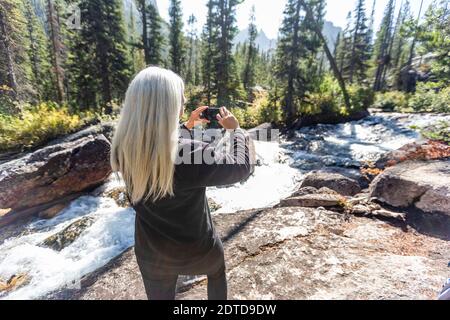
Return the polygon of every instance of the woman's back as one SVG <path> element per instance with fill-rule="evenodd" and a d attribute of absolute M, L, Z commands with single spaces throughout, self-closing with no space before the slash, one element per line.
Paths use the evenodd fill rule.
<path fill-rule="evenodd" d="M 214 164 L 202 162 L 193 165 L 195 159 L 201 159 L 206 154 L 217 154 L 215 146 L 190 139 L 180 140 L 180 156 L 184 159 L 190 159 L 189 163 L 182 163 L 175 166 L 174 187 L 174 196 L 160 199 L 156 201 L 142 201 L 134 207 L 137 213 L 136 224 L 136 253 L 148 259 L 150 263 L 162 264 L 166 267 L 170 266 L 175 269 L 193 263 L 206 254 L 214 247 L 216 235 L 214 229 L 206 196 L 206 187 L 234 184 L 245 179 L 252 173 L 254 168 L 250 148 L 251 140 L 245 131 L 239 129 L 233 132 L 232 143 L 237 148 L 233 148 L 235 152 L 225 152 L 221 157 L 217 157 Z M 187 157 L 183 152 L 190 152 Z"/>
<path fill-rule="evenodd" d="M 254 156 L 250 151 L 251 140 L 244 130 L 239 129 L 238 119 L 224 107 L 217 109 L 216 120 L 228 133 L 221 141 L 230 141 L 229 148 L 218 149 L 216 144 L 207 144 L 192 138 L 191 131 L 197 123 L 205 124 L 211 121 L 202 117 L 202 113 L 207 110 L 207 106 L 197 108 L 191 115 L 181 132 L 186 139 L 179 138 L 179 123 L 184 111 L 184 84 L 182 79 L 172 71 L 156 67 L 149 67 L 139 73 L 132 81 L 127 91 L 123 108 L 113 140 L 111 154 L 111 164 L 114 172 L 120 172 L 125 182 L 130 200 L 136 212 L 135 233 L 135 253 L 143 278 L 148 297 L 154 299 L 174 299 L 177 275 L 208 275 L 208 297 L 212 299 L 226 299 L 227 293 L 223 244 L 215 231 L 206 197 L 206 187 L 234 184 L 248 177 L 253 171 Z"/>

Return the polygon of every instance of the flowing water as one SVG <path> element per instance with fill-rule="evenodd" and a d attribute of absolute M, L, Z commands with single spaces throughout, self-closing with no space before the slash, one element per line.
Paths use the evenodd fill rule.
<path fill-rule="evenodd" d="M 383 154 L 419 139 L 420 135 L 414 128 L 426 126 L 441 120 L 450 121 L 450 116 L 433 115 L 378 114 L 359 121 L 337 125 L 321 125 L 299 130 L 291 137 L 278 143 L 256 142 L 256 150 L 261 163 L 256 169 L 254 175 L 244 182 L 227 188 L 209 188 L 206 194 L 222 207 L 217 212 L 227 212 L 271 206 L 292 193 L 296 189 L 304 174 L 311 170 L 328 166 L 356 168 L 366 161 L 375 161 Z M 12 275 L 23 274 L 28 275 L 26 284 L 11 292 L 0 294 L 0 299 L 33 299 L 45 296 L 49 293 L 64 287 L 76 286 L 81 277 L 96 270 L 134 244 L 134 210 L 121 208 L 112 199 L 103 197 L 83 196 L 76 200 L 58 216 L 49 220 L 36 219 L 27 225 L 19 236 L 11 236 L 0 243 L 0 279 L 9 279 Z M 63 230 L 77 220 L 90 217 L 93 223 L 83 231 L 75 241 L 59 252 L 41 245 L 45 239 Z M 112 179 L 105 188 L 112 189 L 119 184 Z"/>

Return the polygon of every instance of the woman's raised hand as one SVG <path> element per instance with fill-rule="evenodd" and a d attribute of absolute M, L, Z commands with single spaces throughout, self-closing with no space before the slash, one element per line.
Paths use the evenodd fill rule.
<path fill-rule="evenodd" d="M 208 123 L 210 122 L 206 119 L 202 119 L 201 116 L 201 115 L 207 108 L 208 110 L 208 106 L 203 106 L 198 108 L 192 112 L 189 119 L 185 124 L 186 127 L 190 130 L 192 130 L 196 125 Z"/>
<path fill-rule="evenodd" d="M 221 107 L 220 110 L 220 114 L 217 115 L 217 121 L 218 119 L 220 125 L 225 129 L 230 130 L 234 130 L 238 128 L 239 128 L 239 123 L 236 117 L 225 107 Z"/>

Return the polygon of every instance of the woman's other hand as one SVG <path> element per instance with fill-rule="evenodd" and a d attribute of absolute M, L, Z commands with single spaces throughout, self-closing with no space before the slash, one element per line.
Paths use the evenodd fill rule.
<path fill-rule="evenodd" d="M 208 106 L 203 106 L 198 108 L 192 112 L 189 119 L 185 124 L 186 127 L 190 130 L 191 130 L 197 125 L 202 124 L 209 123 L 209 121 L 201 118 L 201 114 L 207 109 L 208 109 Z"/>
<path fill-rule="evenodd" d="M 217 120 L 218 120 L 220 125 L 225 129 L 230 130 L 234 130 L 238 128 L 239 128 L 239 123 L 236 117 L 225 107 L 220 107 L 220 112 L 217 116 Z"/>

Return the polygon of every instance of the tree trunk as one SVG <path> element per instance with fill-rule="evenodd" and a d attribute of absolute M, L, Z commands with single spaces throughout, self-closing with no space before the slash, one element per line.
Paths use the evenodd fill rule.
<path fill-rule="evenodd" d="M 339 83 L 344 97 L 344 101 L 347 109 L 350 110 L 351 108 L 351 104 L 350 97 L 346 88 L 346 85 L 341 73 L 340 72 L 331 52 L 328 46 L 325 38 L 322 33 L 321 27 L 317 24 L 315 20 L 311 10 L 305 2 L 304 0 L 299 0 L 310 18 L 314 22 L 313 27 L 320 40 L 322 41 L 325 53 L 328 59 L 334 74 Z"/>

